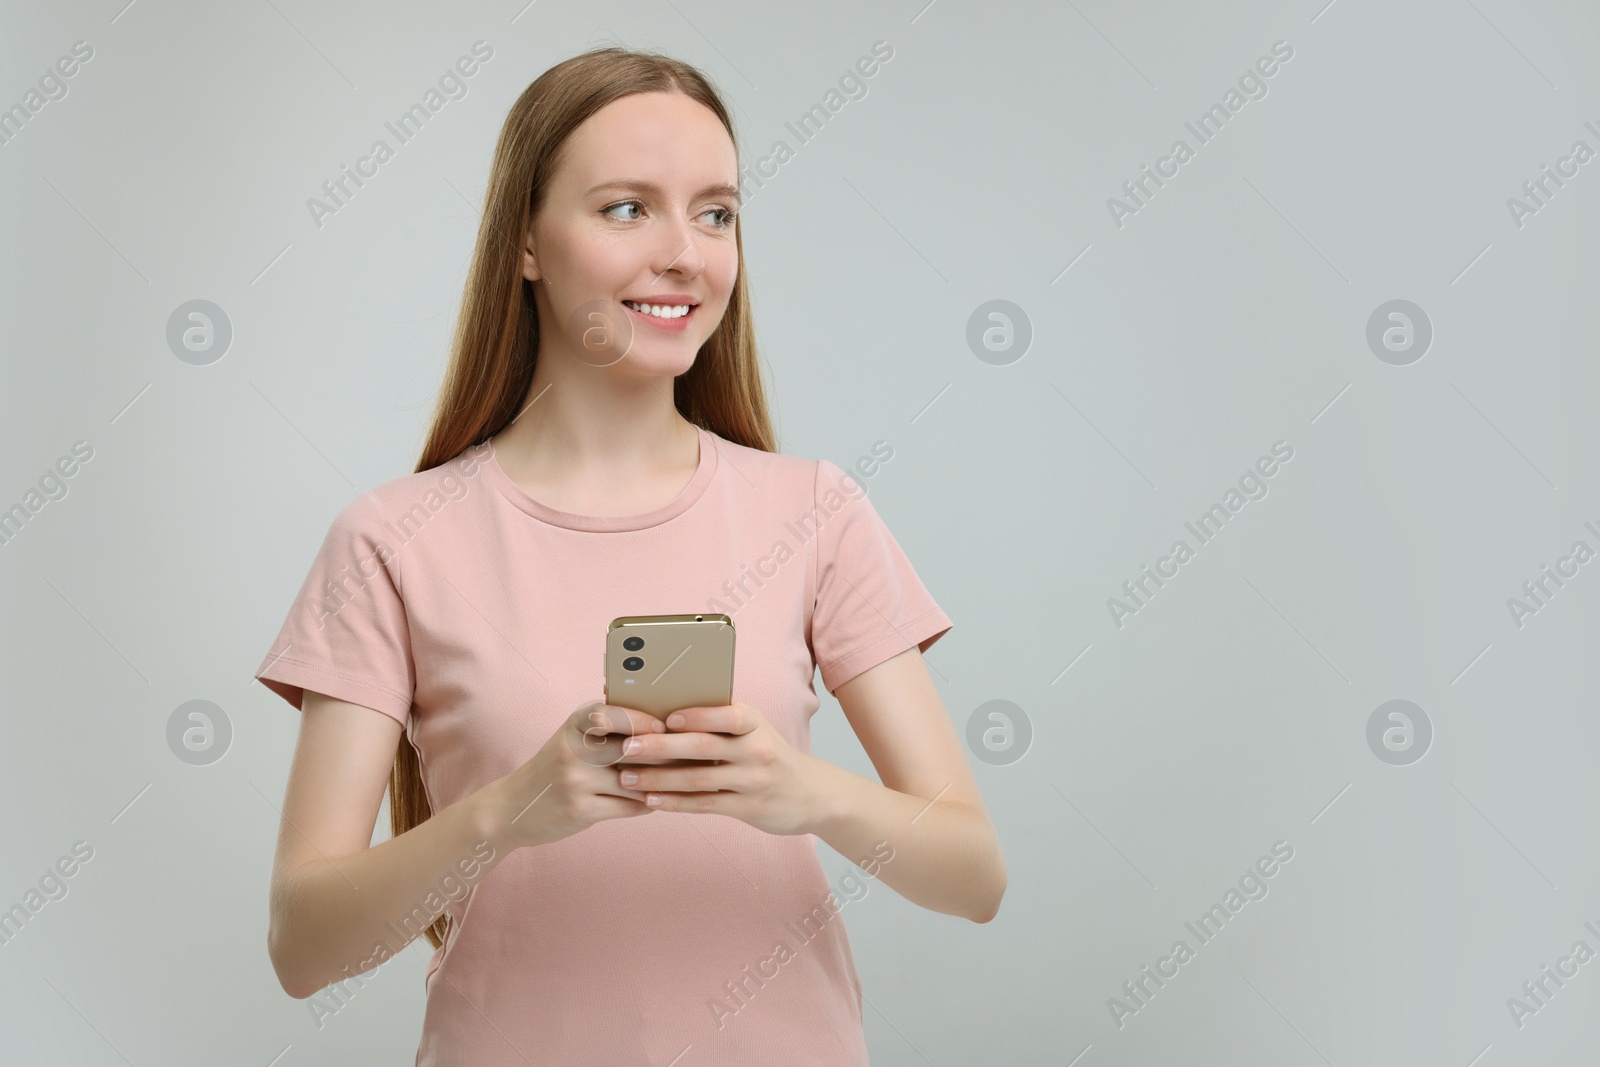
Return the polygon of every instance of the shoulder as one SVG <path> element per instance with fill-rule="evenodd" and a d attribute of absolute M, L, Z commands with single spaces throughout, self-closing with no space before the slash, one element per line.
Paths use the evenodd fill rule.
<path fill-rule="evenodd" d="M 884 441 L 877 442 L 870 453 L 860 457 L 847 468 L 825 458 L 812 458 L 751 448 L 712 434 L 722 461 L 735 469 L 729 480 L 742 490 L 770 498 L 793 502 L 803 502 L 803 506 L 825 506 L 836 512 L 846 503 L 867 499 L 867 483 L 894 454 Z"/>
<path fill-rule="evenodd" d="M 711 438 L 718 451 L 718 463 L 731 468 L 728 475 L 731 484 L 744 491 L 754 490 L 760 493 L 787 496 L 802 494 L 809 499 L 816 481 L 819 461 L 781 452 L 770 452 L 733 442 L 713 432 Z"/>
<path fill-rule="evenodd" d="M 469 448 L 437 467 L 392 478 L 367 489 L 341 509 L 330 524 L 329 538 L 336 541 L 389 547 L 393 550 L 426 523 L 464 499 L 482 495 L 485 489 L 482 462 L 489 454 L 487 444 Z"/>

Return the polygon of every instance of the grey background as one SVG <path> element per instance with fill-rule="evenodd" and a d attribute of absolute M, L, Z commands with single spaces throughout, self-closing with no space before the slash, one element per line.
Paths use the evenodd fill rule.
<path fill-rule="evenodd" d="M 265 950 L 267 879 L 297 717 L 252 678 L 332 517 L 364 488 L 411 471 L 448 347 L 495 135 L 512 100 L 541 70 L 596 43 L 659 47 L 702 67 L 734 101 L 747 164 L 882 39 L 895 56 L 749 201 L 745 251 L 784 452 L 850 464 L 884 439 L 895 453 L 867 487 L 955 628 L 928 657 L 957 729 L 985 701 L 1011 700 L 1029 716 L 1031 747 L 1009 766 L 971 759 L 1006 852 L 1011 882 L 999 917 L 986 926 L 921 910 L 880 884 L 847 911 L 874 1064 L 1579 1065 L 1600 1057 L 1600 962 L 1591 961 L 1519 1029 L 1506 1002 L 1599 922 L 1594 654 L 1600 563 L 1590 562 L 1519 629 L 1506 602 L 1600 521 L 1596 473 L 1596 160 L 1518 228 L 1505 202 L 1600 122 L 1600 10 L 1579 2 L 1319 0 L 1220 4 L 811 4 L 757 12 L 731 3 L 208 3 L 6 4 L 0 106 L 9 106 L 81 38 L 96 54 L 1 153 L 5 367 L 0 507 L 11 507 L 80 438 L 95 454 L 0 555 L 5 716 L 2 908 L 82 839 L 95 856 L 0 954 L 0 1058 L 22 1064 L 410 1064 L 420 1027 L 426 951 L 414 945 L 321 1027 L 276 985 Z M 481 37 L 495 56 L 336 216 L 317 229 L 304 204 Z M 1212 542 L 1120 629 L 1105 604 L 1282 439 L 1295 453 Z M 1105 202 L 1176 139 L 1279 39 L 1295 56 L 1120 229 Z M 1421 361 L 1392 367 L 1366 346 L 1368 315 L 1394 298 L 1422 306 L 1435 334 Z M 207 367 L 176 359 L 164 337 L 174 308 L 213 300 L 233 324 L 231 349 Z M 1367 747 L 1369 715 L 1394 698 L 1415 702 L 1434 729 L 1425 758 L 1396 767 Z M 995 298 L 1023 308 L 1034 334 L 1024 358 L 995 366 L 967 348 L 968 316 Z M 196 767 L 167 748 L 171 712 L 200 698 L 223 708 L 233 733 L 224 759 Z M 1280 839 L 1295 855 L 1208 946 L 1184 930 Z M 1197 954 L 1121 1029 L 1106 1003 L 1181 936 Z M 814 752 L 864 774 L 872 769 L 821 683 Z M 847 862 L 820 845 L 830 877 Z"/>

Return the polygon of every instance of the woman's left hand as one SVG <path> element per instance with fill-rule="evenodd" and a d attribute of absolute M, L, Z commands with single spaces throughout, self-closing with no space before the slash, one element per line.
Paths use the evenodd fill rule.
<path fill-rule="evenodd" d="M 752 706 L 737 702 L 723 707 L 696 707 L 673 712 L 668 718 L 666 733 L 636 735 L 625 742 L 623 759 L 616 764 L 625 788 L 648 793 L 647 803 L 662 810 L 725 814 L 771 834 L 792 835 L 810 832 L 820 817 L 824 775 L 830 765 L 796 749 Z M 629 757 L 709 761 L 702 766 L 629 765 Z"/>

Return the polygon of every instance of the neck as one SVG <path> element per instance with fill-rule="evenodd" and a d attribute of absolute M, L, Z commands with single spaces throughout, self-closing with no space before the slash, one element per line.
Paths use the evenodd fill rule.
<path fill-rule="evenodd" d="M 692 460 L 699 446 L 697 429 L 679 413 L 672 399 L 673 378 L 618 374 L 615 367 L 595 368 L 572 356 L 551 358 L 541 349 L 533 380 L 514 420 L 492 439 L 502 466 L 512 465 L 528 472 L 559 471 L 573 476 L 602 471 L 615 473 L 674 466 L 686 455 Z"/>

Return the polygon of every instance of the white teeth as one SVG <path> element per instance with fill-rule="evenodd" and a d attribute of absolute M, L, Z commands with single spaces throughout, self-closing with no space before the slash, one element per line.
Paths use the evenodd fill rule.
<path fill-rule="evenodd" d="M 623 301 L 624 305 L 638 311 L 662 318 L 670 319 L 680 317 L 687 314 L 690 309 L 690 305 L 678 305 L 674 306 L 641 304 L 630 301 Z"/>

